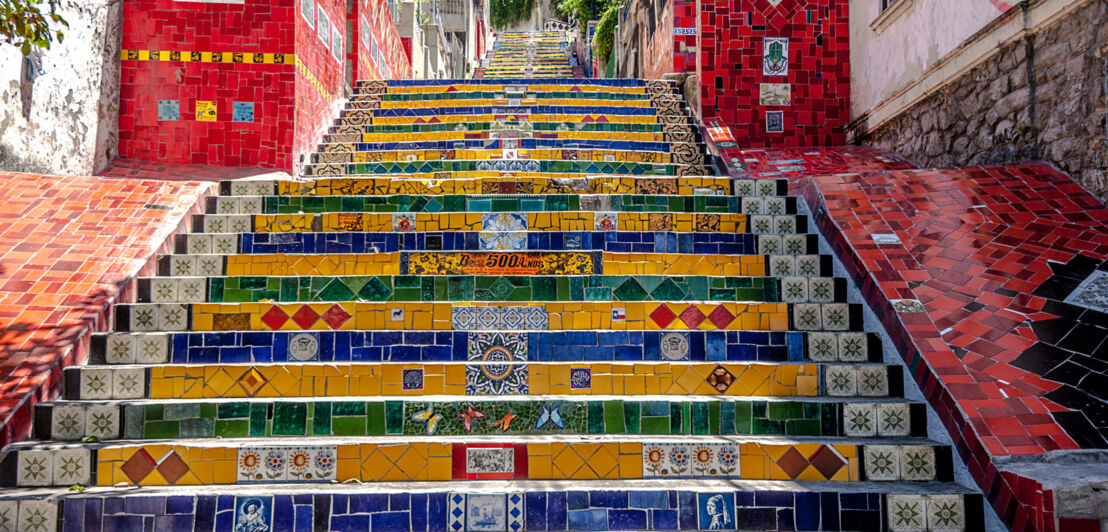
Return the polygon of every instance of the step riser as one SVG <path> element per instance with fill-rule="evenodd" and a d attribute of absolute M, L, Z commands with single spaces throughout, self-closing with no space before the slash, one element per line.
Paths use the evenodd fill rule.
<path fill-rule="evenodd" d="M 270 301 L 281 303 L 296 302 L 334 302 L 356 300 L 375 302 L 434 302 L 497 301 L 505 302 L 632 301 L 724 301 L 814 303 L 846 303 L 846 279 L 822 278 L 729 278 L 645 276 L 637 281 L 616 277 L 560 275 L 516 277 L 500 282 L 501 277 L 453 276 L 427 277 L 390 276 L 308 277 L 202 277 L 138 278 L 137 303 L 240 303 Z M 651 292 L 640 286 L 644 282 L 661 287 Z"/>
<path fill-rule="evenodd" d="M 290 196 L 357 196 L 411 194 L 435 195 L 454 194 L 597 194 L 661 194 L 687 196 L 714 196 L 731 194 L 732 180 L 725 178 L 694 177 L 680 180 L 671 178 L 647 177 L 590 176 L 569 178 L 546 176 L 503 178 L 499 177 L 465 178 L 441 177 L 429 182 L 403 176 L 390 177 L 361 177 L 320 179 L 308 182 L 295 182 L 289 181 L 223 182 L 222 195 L 275 195 Z M 760 186 L 760 195 L 778 195 L 779 187 L 788 186 L 770 182 Z M 736 190 L 744 186 L 744 181 L 734 181 Z M 752 191 L 742 195 L 754 195 Z"/>
<path fill-rule="evenodd" d="M 256 214 L 319 214 L 333 212 L 358 213 L 417 213 L 464 212 L 487 213 L 558 212 L 575 211 L 596 212 L 742 214 L 751 215 L 797 215 L 796 198 L 784 197 L 668 196 L 623 195 L 615 196 L 585 195 L 578 196 L 554 195 L 530 197 L 504 197 L 497 195 L 466 197 L 458 195 L 434 197 L 403 195 L 399 196 L 218 196 L 206 198 L 206 215 Z"/>
<path fill-rule="evenodd" d="M 981 495 L 888 495 L 876 492 L 745 491 L 590 491 L 534 491 L 510 493 L 454 494 L 446 492 L 414 493 L 401 491 L 367 494 L 244 495 L 156 497 L 129 495 L 124 498 L 86 497 L 61 501 L 61 511 L 54 510 L 52 501 L 26 501 L 28 508 L 43 506 L 61 516 L 65 531 L 84 523 L 87 529 L 140 530 L 144 523 L 158 523 L 158 530 L 233 530 L 236 515 L 249 501 L 256 501 L 272 532 L 319 530 L 384 530 L 395 531 L 518 530 L 539 531 L 554 530 L 683 530 L 708 529 L 712 522 L 706 509 L 708 500 L 718 494 L 732 526 L 745 530 L 880 530 L 894 522 L 888 517 L 890 504 L 907 505 L 950 530 L 985 530 Z M 936 514 L 949 508 L 963 509 L 949 522 L 939 520 Z M 522 508 L 519 514 L 510 513 L 510 509 Z M 449 517 L 456 509 L 458 517 Z"/>
<path fill-rule="evenodd" d="M 66 400 L 273 398 L 328 396 L 335 397 L 437 396 L 539 396 L 553 394 L 596 395 L 680 395 L 754 397 L 899 397 L 903 395 L 903 374 L 900 367 L 879 365 L 716 363 L 687 363 L 663 365 L 634 365 L 622 363 L 529 363 L 516 358 L 515 362 L 491 364 L 483 362 L 427 364 L 414 363 L 376 364 L 359 363 L 262 365 L 229 366 L 167 365 L 154 367 L 112 366 L 67 368 L 64 374 Z"/>
<path fill-rule="evenodd" d="M 469 352 L 471 345 L 477 350 L 483 338 L 497 333 L 409 331 L 339 332 L 275 332 L 167 333 L 112 333 L 93 336 L 90 357 L 92 364 L 162 364 L 272 363 L 307 361 L 336 362 L 461 362 L 470 360 Z M 881 346 L 878 337 L 871 333 L 850 333 L 651 331 L 638 333 L 585 331 L 581 332 L 498 333 L 520 340 L 527 360 L 535 362 L 672 361 L 789 362 L 881 362 Z"/>
<path fill-rule="evenodd" d="M 583 480 L 696 479 L 789 480 L 820 482 L 952 482 L 952 456 L 950 447 L 926 445 L 780 444 L 757 442 L 696 443 L 669 441 L 581 443 L 556 441 L 549 443 L 484 444 L 470 443 L 343 443 L 337 444 L 194 447 L 186 445 L 125 445 L 99 449 L 23 450 L 8 453 L 0 467 L 0 483 L 8 487 L 65 486 L 76 484 L 106 487 L 124 485 L 144 486 L 253 485 L 272 483 L 307 484 L 332 481 L 387 482 L 424 482 L 478 480 Z"/>
<path fill-rule="evenodd" d="M 45 440 L 76 441 L 89 436 L 105 441 L 120 439 L 171 439 L 360 436 L 420 437 L 428 435 L 428 423 L 420 419 L 428 410 L 441 415 L 431 434 L 450 435 L 716 435 L 810 437 L 922 438 L 927 436 L 925 407 L 921 404 L 897 403 L 850 403 L 775 401 L 737 401 L 715 402 L 596 400 L 487 400 L 475 398 L 466 402 L 494 422 L 512 414 L 517 415 L 506 429 L 491 422 L 464 424 L 460 414 L 465 411 L 459 402 L 424 402 L 408 400 L 366 402 L 318 401 L 241 402 L 102 405 L 71 404 L 36 407 L 36 438 Z"/>

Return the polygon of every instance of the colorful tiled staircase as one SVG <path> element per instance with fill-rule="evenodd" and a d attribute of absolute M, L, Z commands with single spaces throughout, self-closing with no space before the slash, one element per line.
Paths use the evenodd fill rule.
<path fill-rule="evenodd" d="M 22 500 L 0 500 L 0 523 L 17 523 L 20 530 L 677 530 L 982 530 L 982 499 L 955 481 L 952 449 L 928 438 L 927 407 L 905 398 L 904 367 L 883 364 L 883 343 L 852 298 L 785 181 L 718 178 L 675 85 L 643 80 L 519 79 L 524 73 L 564 75 L 562 67 L 528 61 L 491 64 L 484 81 L 363 82 L 299 181 L 230 181 L 159 265 L 159 276 L 139 280 L 138 303 L 117 305 L 115 331 L 95 337 L 89 365 L 65 370 L 65 397 L 37 408 L 34 441 L 14 445 L 0 468 L 0 477 Z"/>
<path fill-rule="evenodd" d="M 580 67 L 570 64 L 567 60 L 567 41 L 565 32 L 557 31 L 524 33 L 510 32 L 500 34 L 494 42 L 489 55 L 475 71 L 475 79 L 491 78 L 504 79 L 581 77 Z"/>

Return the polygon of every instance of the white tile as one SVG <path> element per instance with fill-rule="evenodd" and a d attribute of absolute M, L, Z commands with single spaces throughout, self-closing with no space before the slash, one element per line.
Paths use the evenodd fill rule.
<path fill-rule="evenodd" d="M 273 196 L 275 193 L 275 185 L 276 181 L 272 180 L 258 180 L 253 182 L 254 186 L 254 190 L 253 194 L 260 196 Z"/>
<path fill-rule="evenodd" d="M 84 448 L 75 448 L 73 449 L 60 449 L 54 452 L 53 463 L 53 481 L 55 485 L 63 486 L 76 485 L 89 485 L 91 477 L 90 470 L 91 452 Z"/>
<path fill-rule="evenodd" d="M 936 470 L 934 448 L 930 446 L 923 445 L 917 446 L 906 446 L 900 447 L 901 455 L 901 479 L 907 481 L 930 481 L 935 479 L 936 475 Z"/>
<path fill-rule="evenodd" d="M 26 499 L 19 501 L 19 520 L 18 529 L 22 532 L 57 532 L 57 502 L 53 500 L 38 500 Z"/>
<path fill-rule="evenodd" d="M 793 314 L 793 325 L 796 330 L 807 331 L 820 331 L 823 327 L 823 321 L 820 304 L 795 304 L 792 306 Z"/>
<path fill-rule="evenodd" d="M 218 196 L 216 199 L 216 214 L 225 215 L 239 214 L 239 198 L 234 196 Z"/>
<path fill-rule="evenodd" d="M 183 255 L 170 255 L 170 275 L 175 276 L 197 275 L 196 255 L 191 254 Z M 187 235 L 190 241 L 193 234 Z"/>
<path fill-rule="evenodd" d="M 834 301 L 834 279 L 825 277 L 812 277 L 808 279 L 808 297 L 810 302 L 825 303 L 830 303 Z"/>
<path fill-rule="evenodd" d="M 155 277 L 150 279 L 150 301 L 153 303 L 161 303 L 174 302 L 178 301 L 178 279 L 173 277 Z"/>
<path fill-rule="evenodd" d="M 263 198 L 259 196 L 249 196 L 240 198 L 239 205 L 239 214 L 261 214 L 264 206 Z"/>
<path fill-rule="evenodd" d="M 844 362 L 864 362 L 868 360 L 868 337 L 867 333 L 859 332 L 842 332 L 836 334 L 838 338 L 839 352 L 840 360 Z"/>
<path fill-rule="evenodd" d="M 795 258 L 795 275 L 810 277 L 820 275 L 820 260 L 819 255 L 797 255 Z"/>
<path fill-rule="evenodd" d="M 875 408 L 872 403 L 845 403 L 843 406 L 843 432 L 845 436 L 856 437 L 874 437 L 877 433 L 877 424 Z"/>
<path fill-rule="evenodd" d="M 877 405 L 877 423 L 878 435 L 886 437 L 905 437 L 909 435 L 911 429 L 910 408 L 908 404 L 904 403 L 885 403 Z"/>
<path fill-rule="evenodd" d="M 119 437 L 120 431 L 120 407 L 113 405 L 93 405 L 86 408 L 85 426 L 87 435 L 102 440 L 115 439 Z"/>
<path fill-rule="evenodd" d="M 777 277 L 792 276 L 797 275 L 796 257 L 789 255 L 771 255 L 769 259 L 770 265 L 770 271 L 768 275 Z"/>
<path fill-rule="evenodd" d="M 848 397 L 857 395 L 857 373 L 855 367 L 851 366 L 837 365 L 826 365 L 824 371 L 825 386 L 828 395 L 838 397 Z"/>
<path fill-rule="evenodd" d="M 188 303 L 200 303 L 205 302 L 206 296 L 206 278 L 202 277 L 183 277 L 178 280 L 178 301 Z"/>
<path fill-rule="evenodd" d="M 450 532 L 459 532 L 465 529 L 465 523 L 466 495 L 462 493 L 448 493 L 447 530 Z"/>
<path fill-rule="evenodd" d="M 168 362 L 169 357 L 169 349 L 168 347 L 170 335 L 162 333 L 145 333 L 131 335 L 135 343 L 135 350 L 133 363 L 144 364 L 156 364 Z"/>
<path fill-rule="evenodd" d="M 508 532 L 519 532 L 524 530 L 525 526 L 525 500 L 523 492 L 512 492 L 507 494 L 507 528 Z"/>
<path fill-rule="evenodd" d="M 212 235 L 205 233 L 191 233 L 187 235 L 186 252 L 191 255 L 204 254 L 212 253 Z"/>
<path fill-rule="evenodd" d="M 900 479 L 900 452 L 896 446 L 875 446 L 863 446 L 863 460 L 865 472 L 865 480 L 874 481 L 895 481 Z"/>
<path fill-rule="evenodd" d="M 742 208 L 741 212 L 748 215 L 761 215 L 763 212 L 764 201 L 762 197 L 752 196 L 742 197 Z"/>
<path fill-rule="evenodd" d="M 788 303 L 800 303 L 807 302 L 809 298 L 808 281 L 806 278 L 796 277 L 781 277 L 781 301 Z"/>
<path fill-rule="evenodd" d="M 774 228 L 773 217 L 766 215 L 755 215 L 748 218 L 750 225 L 750 232 L 756 234 L 764 234 L 775 233 Z"/>
<path fill-rule="evenodd" d="M 798 255 L 806 253 L 807 249 L 807 240 L 806 235 L 786 235 L 782 236 L 783 249 L 782 253 L 793 255 Z"/>
<path fill-rule="evenodd" d="M 131 334 L 123 333 L 112 333 L 107 335 L 105 346 L 105 360 L 107 364 L 130 364 L 135 362 L 136 354 L 136 336 Z"/>
<path fill-rule="evenodd" d="M 17 485 L 21 487 L 34 486 L 51 486 L 53 478 L 53 453 L 48 450 L 19 450 L 17 454 Z"/>
<path fill-rule="evenodd" d="M 188 324 L 189 306 L 185 304 L 168 303 L 159 305 L 158 311 L 159 311 L 158 330 L 165 331 L 184 331 L 188 329 Z"/>
<path fill-rule="evenodd" d="M 888 524 L 888 531 L 893 532 L 927 532 L 926 507 L 926 498 L 922 495 L 895 495 L 891 494 L 886 497 Z"/>
<path fill-rule="evenodd" d="M 201 255 L 196 258 L 196 269 L 194 275 L 210 277 L 223 275 L 223 256 L 219 255 Z"/>
<path fill-rule="evenodd" d="M 229 232 L 230 223 L 229 222 L 233 215 L 207 214 L 203 216 L 203 233 L 220 233 Z"/>
<path fill-rule="evenodd" d="M 793 234 L 797 232 L 796 216 L 774 216 L 773 221 L 774 227 L 773 232 L 784 234 Z"/>
<path fill-rule="evenodd" d="M 849 329 L 850 323 L 850 313 L 848 304 L 842 303 L 825 303 L 820 305 L 822 312 L 822 329 L 828 331 L 845 331 Z"/>
<path fill-rule="evenodd" d="M 109 367 L 103 367 L 85 366 L 80 369 L 80 399 L 87 400 L 110 399 L 112 394 L 113 386 L 113 368 Z"/>
<path fill-rule="evenodd" d="M 965 530 L 965 513 L 964 496 L 960 494 L 935 494 L 927 497 L 927 523 L 931 532 L 961 532 Z"/>
<path fill-rule="evenodd" d="M 56 405 L 51 408 L 51 438 L 55 440 L 67 441 L 80 440 L 86 435 L 86 416 L 85 407 L 77 405 Z"/>
<path fill-rule="evenodd" d="M 238 247 L 239 233 L 222 233 L 211 235 L 211 248 L 213 253 L 220 254 L 234 254 L 238 252 Z"/>
<path fill-rule="evenodd" d="M 871 397 L 884 397 L 888 396 L 888 367 L 880 365 L 867 365 L 857 367 L 858 375 L 858 392 L 860 396 Z"/>
<path fill-rule="evenodd" d="M 758 253 L 762 255 L 770 255 L 779 254 L 784 252 L 782 241 L 782 237 L 778 235 L 758 235 Z"/>
<path fill-rule="evenodd" d="M 18 501 L 14 500 L 0 500 L 0 532 L 18 532 Z"/>
<path fill-rule="evenodd" d="M 131 399 L 142 398 L 145 393 L 145 370 L 141 367 L 118 367 L 114 369 L 112 389 L 112 398 L 117 399 Z"/>
<path fill-rule="evenodd" d="M 786 215 L 786 200 L 782 197 L 765 197 L 764 212 L 770 215 Z"/>
<path fill-rule="evenodd" d="M 131 304 L 129 307 L 129 327 L 131 332 L 148 332 L 158 330 L 159 310 L 159 304 Z"/>
<path fill-rule="evenodd" d="M 838 341 L 834 333 L 813 332 L 807 333 L 808 349 L 808 356 L 810 360 L 820 362 L 835 362 L 839 359 Z"/>

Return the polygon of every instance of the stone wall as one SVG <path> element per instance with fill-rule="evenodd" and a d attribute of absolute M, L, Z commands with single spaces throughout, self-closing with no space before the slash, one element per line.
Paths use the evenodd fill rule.
<path fill-rule="evenodd" d="M 65 0 L 59 11 L 70 25 L 61 44 L 55 43 L 51 50 L 33 53 L 34 80 L 29 79 L 30 64 L 14 46 L 0 43 L 0 72 L 4 72 L 4 79 L 0 80 L 0 170 L 42 173 L 91 175 L 106 166 L 118 153 L 118 117 L 120 66 L 121 0 Z"/>
<path fill-rule="evenodd" d="M 1108 0 L 1095 0 L 1061 20 L 1037 31 L 1024 40 L 1006 45 L 991 58 L 870 133 L 856 136 L 854 141 L 900 154 L 922 167 L 947 167 L 1005 163 L 1042 159 L 1056 165 L 1100 198 L 1108 200 L 1108 104 L 1105 87 L 1108 82 Z"/>

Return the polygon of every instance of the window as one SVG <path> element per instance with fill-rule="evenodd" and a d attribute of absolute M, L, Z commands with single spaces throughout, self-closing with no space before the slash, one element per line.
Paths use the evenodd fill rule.
<path fill-rule="evenodd" d="M 898 1 L 899 0 L 880 0 L 881 4 L 881 10 L 882 12 L 888 9 Z"/>

